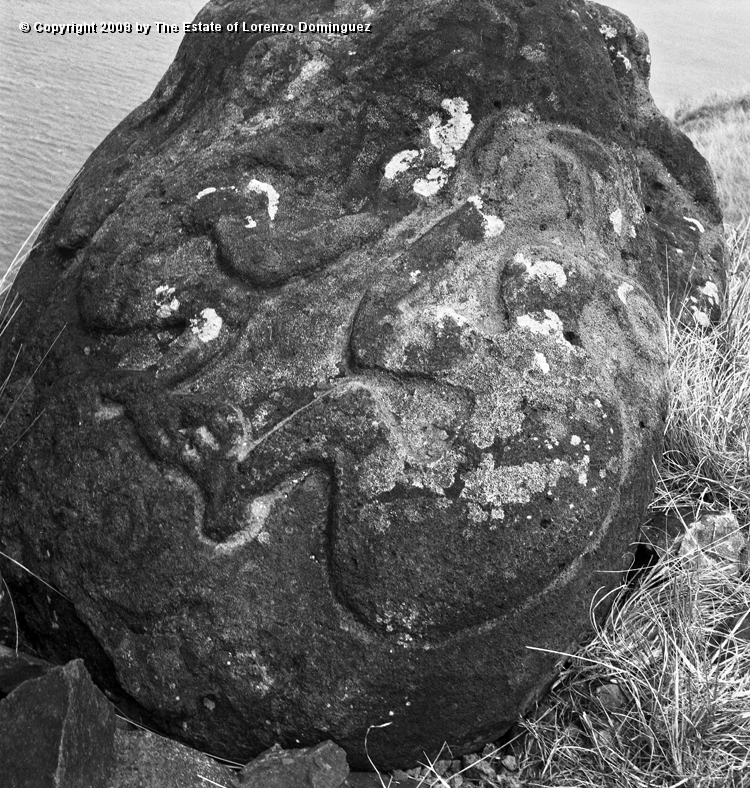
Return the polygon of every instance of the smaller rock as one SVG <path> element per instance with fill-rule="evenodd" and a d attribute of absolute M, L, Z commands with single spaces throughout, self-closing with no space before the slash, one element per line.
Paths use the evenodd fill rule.
<path fill-rule="evenodd" d="M 240 784 L 252 788 L 342 788 L 349 772 L 345 751 L 330 741 L 326 741 L 312 748 L 285 750 L 277 745 L 263 753 L 244 767 L 240 773 Z"/>
<path fill-rule="evenodd" d="M 463 776 L 470 780 L 483 779 L 492 783 L 496 782 L 497 778 L 497 773 L 491 764 L 489 758 L 484 757 L 480 758 L 477 754 L 470 754 L 462 757 Z"/>
<path fill-rule="evenodd" d="M 707 514 L 688 526 L 679 548 L 679 556 L 687 556 L 693 554 L 699 555 L 704 562 L 727 563 L 741 575 L 746 571 L 748 544 L 748 536 L 740 527 L 734 515 L 727 512 L 720 514 Z"/>
<path fill-rule="evenodd" d="M 93 684 L 81 660 L 75 660 L 62 667 L 51 668 L 45 675 L 25 681 L 0 702 L 0 760 L 3 784 L 15 788 L 103 788 L 114 767 L 114 744 L 115 716 L 113 707 Z"/>
<path fill-rule="evenodd" d="M 55 667 L 52 663 L 32 657 L 8 647 L 0 645 L 0 699 L 4 698 L 18 686 L 27 680 L 37 678 L 47 673 L 50 669 Z"/>
<path fill-rule="evenodd" d="M 118 730 L 115 735 L 116 771 L 105 788 L 209 788 L 217 785 L 223 788 L 236 788 L 236 773 L 208 756 L 180 743 L 144 730 Z"/>
<path fill-rule="evenodd" d="M 596 696 L 601 704 L 607 712 L 615 712 L 620 711 L 627 705 L 627 700 L 619 686 L 615 684 L 610 683 L 600 686 L 596 691 Z"/>
<path fill-rule="evenodd" d="M 438 776 L 443 777 L 449 772 L 453 761 L 446 759 L 444 760 L 439 760 L 435 761 L 432 765 L 433 770 Z"/>

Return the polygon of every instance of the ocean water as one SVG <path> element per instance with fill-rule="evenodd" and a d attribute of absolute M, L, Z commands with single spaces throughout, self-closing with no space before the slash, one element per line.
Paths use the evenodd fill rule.
<path fill-rule="evenodd" d="M 681 103 L 706 97 L 715 92 L 730 91 L 750 86 L 750 0 L 609 0 L 605 4 L 627 14 L 636 26 L 648 34 L 652 56 L 651 92 L 661 110 L 672 116 Z"/>
<path fill-rule="evenodd" d="M 147 99 L 175 56 L 183 34 L 127 34 L 56 35 L 21 31 L 18 24 L 89 24 L 106 22 L 154 25 L 159 22 L 181 25 L 193 19 L 204 3 L 200 0 L 124 0 L 120 4 L 101 0 L 0 0 L 0 274 L 3 273 L 32 229 L 61 194 L 94 148 L 129 112 Z"/>
<path fill-rule="evenodd" d="M 149 96 L 176 53 L 183 34 L 158 34 L 155 27 L 158 22 L 182 26 L 199 12 L 204 0 L 123 0 L 118 4 L 107 0 L 0 0 L 0 275 L 4 272 L 24 240 L 61 193 L 92 151 L 114 126 Z M 613 0 L 608 4 L 624 12 L 649 35 L 652 51 L 652 93 L 662 110 L 672 114 L 681 101 L 704 97 L 712 92 L 750 84 L 750 0 Z M 61 36 L 19 31 L 19 23 L 86 24 L 107 22 L 153 25 L 150 35 L 132 33 Z"/>

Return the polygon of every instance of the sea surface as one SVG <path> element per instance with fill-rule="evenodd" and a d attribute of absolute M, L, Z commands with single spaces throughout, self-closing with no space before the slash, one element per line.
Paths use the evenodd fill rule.
<path fill-rule="evenodd" d="M 203 0 L 123 0 L 117 4 L 108 0 L 0 0 L 0 275 L 4 272 L 22 243 L 62 192 L 91 152 L 114 126 L 149 96 L 176 53 L 183 34 L 157 33 L 157 23 L 183 25 L 194 17 L 203 5 Z M 624 12 L 649 35 L 652 51 L 652 94 L 663 111 L 672 114 L 683 100 L 694 101 L 711 93 L 750 84 L 750 0 L 613 0 L 608 4 Z M 149 34 L 127 33 L 54 36 L 35 32 L 21 33 L 19 23 L 86 24 L 106 22 L 154 26 Z"/>

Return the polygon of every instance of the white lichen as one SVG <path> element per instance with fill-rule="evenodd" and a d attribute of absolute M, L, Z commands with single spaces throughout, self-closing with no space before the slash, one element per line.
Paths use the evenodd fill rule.
<path fill-rule="evenodd" d="M 94 414 L 94 418 L 97 422 L 114 420 L 125 416 L 125 409 L 123 405 L 113 403 L 108 404 L 102 404 Z"/>
<path fill-rule="evenodd" d="M 179 309 L 180 303 L 178 299 L 173 297 L 176 288 L 163 285 L 164 286 L 157 287 L 155 293 L 157 298 L 154 303 L 157 307 L 157 316 L 161 319 L 169 318 L 173 314 Z"/>
<path fill-rule="evenodd" d="M 695 322 L 702 327 L 707 328 L 711 325 L 709 316 L 706 313 L 694 306 L 691 309 Z"/>
<path fill-rule="evenodd" d="M 696 219 L 685 216 L 684 215 L 683 219 L 688 222 L 696 229 L 702 234 L 705 232 L 705 229 L 701 222 Z"/>
<path fill-rule="evenodd" d="M 531 62 L 536 63 L 544 62 L 547 60 L 547 56 L 544 43 L 539 43 L 535 49 L 528 45 L 521 47 L 520 54 L 523 58 Z"/>
<path fill-rule="evenodd" d="M 621 209 L 618 208 L 610 214 L 609 219 L 613 227 L 614 231 L 618 236 L 621 235 L 622 230 L 623 216 Z"/>
<path fill-rule="evenodd" d="M 571 445 L 576 446 L 580 445 L 581 444 L 581 440 L 580 436 L 573 434 L 570 441 Z"/>
<path fill-rule="evenodd" d="M 421 196 L 428 197 L 434 196 L 447 183 L 448 177 L 447 173 L 438 168 L 432 168 L 425 178 L 421 178 L 416 181 L 413 186 L 413 191 Z"/>
<path fill-rule="evenodd" d="M 567 350 L 572 350 L 572 345 L 563 337 L 563 325 L 561 320 L 556 313 L 548 309 L 544 309 L 545 319 L 541 321 L 537 320 L 529 315 L 516 316 L 517 325 L 521 328 L 525 328 L 533 333 L 549 337 L 555 340 L 558 344 L 562 344 Z"/>
<path fill-rule="evenodd" d="M 384 176 L 389 179 L 394 179 L 399 173 L 407 171 L 416 158 L 420 158 L 422 154 L 419 150 L 403 150 L 392 157 L 390 161 L 386 164 Z"/>
<path fill-rule="evenodd" d="M 479 466 L 474 470 L 462 474 L 464 485 L 460 497 L 478 505 L 491 507 L 491 519 L 497 520 L 505 517 L 504 505 L 512 503 L 529 503 L 533 494 L 538 494 L 555 487 L 562 473 L 570 467 L 565 463 L 542 463 L 534 462 L 508 466 L 503 465 L 496 467 L 493 455 L 489 453 L 483 453 Z"/>
<path fill-rule="evenodd" d="M 267 197 L 268 205 L 267 207 L 270 220 L 273 221 L 278 210 L 279 198 L 279 193 L 269 184 L 253 178 L 247 185 L 246 190 L 251 192 L 265 194 Z"/>
<path fill-rule="evenodd" d="M 431 124 L 428 133 L 430 143 L 438 150 L 439 166 L 432 168 L 425 178 L 418 178 L 413 185 L 413 191 L 421 196 L 428 197 L 433 196 L 445 186 L 448 180 L 448 175 L 446 171 L 456 166 L 455 152 L 459 150 L 466 142 L 474 125 L 468 110 L 468 104 L 465 99 L 459 97 L 452 99 L 444 99 L 441 105 L 451 117 L 443 124 L 440 117 L 437 113 L 429 118 Z M 420 155 L 425 153 L 421 150 Z"/>
<path fill-rule="evenodd" d="M 563 266 L 553 260 L 539 260 L 532 263 L 526 259 L 523 253 L 518 252 L 514 258 L 514 262 L 522 264 L 526 267 L 526 273 L 529 278 L 543 278 L 551 280 L 559 288 L 564 287 L 567 283 L 567 278 Z"/>
<path fill-rule="evenodd" d="M 617 57 L 623 61 L 625 68 L 627 72 L 631 71 L 632 67 L 631 62 L 628 57 L 624 55 L 625 54 L 620 51 L 617 52 Z"/>
<path fill-rule="evenodd" d="M 718 288 L 714 282 L 708 280 L 704 286 L 699 288 L 699 292 L 705 296 L 711 301 L 717 305 L 719 301 L 719 293 Z"/>
<path fill-rule="evenodd" d="M 466 200 L 472 204 L 483 219 L 484 229 L 484 234 L 486 238 L 497 237 L 505 230 L 505 222 L 500 218 L 494 215 L 483 212 L 483 200 L 477 195 L 474 196 L 470 197 Z"/>
<path fill-rule="evenodd" d="M 319 73 L 327 69 L 329 65 L 327 61 L 319 57 L 317 57 L 305 63 L 297 77 L 291 82 L 287 90 L 286 100 L 290 100 L 295 98 L 302 87 Z"/>
<path fill-rule="evenodd" d="M 455 152 L 461 148 L 468 139 L 474 124 L 468 110 L 468 104 L 465 99 L 459 97 L 452 99 L 444 99 L 441 105 L 451 117 L 443 124 L 438 114 L 430 117 L 431 127 L 429 131 L 429 137 L 432 145 L 438 149 L 442 168 L 451 168 L 456 166 Z"/>
<path fill-rule="evenodd" d="M 220 447 L 218 442 L 214 436 L 206 426 L 200 426 L 196 431 L 196 438 L 201 445 L 208 447 L 214 450 L 218 450 Z"/>
<path fill-rule="evenodd" d="M 539 352 L 535 352 L 534 357 L 534 361 L 536 365 L 540 368 L 543 374 L 549 374 L 550 370 L 549 364 L 543 354 Z"/>
<path fill-rule="evenodd" d="M 208 195 L 217 191 L 217 187 L 207 187 L 201 191 L 196 195 L 196 199 L 199 200 Z"/>
<path fill-rule="evenodd" d="M 578 477 L 578 481 L 579 485 L 583 486 L 587 486 L 588 476 L 587 471 L 590 460 L 588 456 L 584 456 L 582 459 L 582 462 L 578 469 L 579 470 Z"/>
<path fill-rule="evenodd" d="M 611 39 L 617 37 L 617 31 L 614 27 L 603 24 L 599 27 L 599 32 L 607 39 Z"/>
<path fill-rule="evenodd" d="M 627 297 L 630 292 L 634 289 L 632 284 L 627 283 L 623 282 L 618 288 L 617 293 L 618 297 L 623 304 L 627 304 Z"/>
<path fill-rule="evenodd" d="M 196 335 L 200 341 L 206 343 L 216 339 L 219 335 L 222 329 L 223 321 L 213 308 L 209 308 L 203 309 L 199 317 L 191 319 L 190 323 L 192 333 Z"/>
<path fill-rule="evenodd" d="M 245 228 L 250 229 L 254 228 L 257 226 L 257 222 L 253 220 L 252 216 L 249 215 L 245 217 L 246 222 L 245 227 Z"/>

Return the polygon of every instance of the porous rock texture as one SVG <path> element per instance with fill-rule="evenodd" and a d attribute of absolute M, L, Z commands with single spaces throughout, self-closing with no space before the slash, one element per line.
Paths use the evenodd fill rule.
<path fill-rule="evenodd" d="M 372 29 L 358 34 L 217 32 L 188 35 L 159 87 L 95 151 L 56 209 L 16 282 L 24 306 L 5 336 L 6 372 L 19 353 L 4 402 L 15 402 L 2 430 L 2 549 L 60 590 L 58 595 L 9 564 L 6 575 L 25 631 L 50 658 L 82 657 L 103 686 L 137 703 L 165 732 L 242 762 L 274 744 L 305 747 L 330 738 L 346 749 L 352 768 L 367 769 L 367 751 L 379 768 L 410 767 L 448 742 L 455 757 L 501 735 L 552 674 L 555 655 L 527 647 L 566 651 L 585 628 L 595 590 L 615 581 L 650 496 L 665 411 L 665 315 L 668 293 L 691 296 L 694 316 L 709 326 L 724 280 L 720 214 L 708 165 L 650 100 L 648 40 L 617 12 L 580 0 L 321 0 L 317 2 L 214 0 L 198 16 L 203 23 L 363 23 Z"/>

